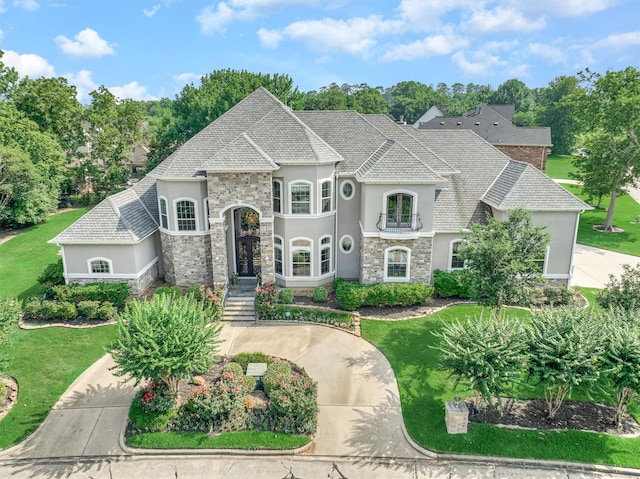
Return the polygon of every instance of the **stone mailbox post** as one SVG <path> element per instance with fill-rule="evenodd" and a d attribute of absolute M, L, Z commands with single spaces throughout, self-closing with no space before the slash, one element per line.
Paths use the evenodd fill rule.
<path fill-rule="evenodd" d="M 462 434 L 467 433 L 469 411 L 465 402 L 456 398 L 456 400 L 452 402 L 446 402 L 446 413 L 445 420 L 448 434 Z"/>

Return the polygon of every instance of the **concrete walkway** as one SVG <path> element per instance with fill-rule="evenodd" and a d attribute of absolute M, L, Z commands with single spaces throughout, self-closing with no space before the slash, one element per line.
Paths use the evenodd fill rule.
<path fill-rule="evenodd" d="M 622 264 L 628 264 L 632 266 L 640 265 L 640 257 L 624 254 L 583 245 L 577 244 L 574 256 L 574 273 L 571 285 L 596 288 L 603 288 L 609 280 L 609 275 L 613 275 L 619 277 L 623 271 Z"/>

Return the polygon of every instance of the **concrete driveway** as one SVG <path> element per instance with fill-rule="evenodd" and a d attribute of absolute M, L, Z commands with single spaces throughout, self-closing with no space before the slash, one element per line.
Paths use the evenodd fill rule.
<path fill-rule="evenodd" d="M 622 264 L 628 264 L 633 266 L 640 265 L 640 257 L 629 255 L 578 244 L 574 256 L 574 273 L 572 281 L 572 286 L 578 286 L 598 288 L 603 288 L 609 280 L 609 275 L 613 275 L 619 277 L 623 271 Z"/>

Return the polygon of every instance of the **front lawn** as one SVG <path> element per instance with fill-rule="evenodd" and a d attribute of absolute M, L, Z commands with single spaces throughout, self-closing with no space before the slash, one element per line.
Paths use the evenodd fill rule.
<path fill-rule="evenodd" d="M 170 433 L 143 433 L 128 438 L 127 443 L 130 447 L 153 449 L 233 449 L 256 450 L 285 450 L 296 449 L 309 443 L 310 439 L 306 436 L 282 434 L 269 431 L 262 431 L 248 430 L 246 431 L 228 432 L 213 436 L 203 433 L 176 432 Z"/>
<path fill-rule="evenodd" d="M 0 296 L 9 298 L 14 297 L 22 299 L 42 293 L 42 286 L 36 281 L 47 265 L 58 260 L 59 246 L 46 243 L 87 212 L 89 208 L 82 208 L 53 215 L 44 223 L 37 225 L 18 235 L 0 246 Z"/>
<path fill-rule="evenodd" d="M 573 179 L 569 174 L 576 171 L 573 161 L 574 157 L 566 155 L 554 155 L 552 154 L 547 157 L 545 172 L 550 178 L 557 179 Z"/>
<path fill-rule="evenodd" d="M 473 305 L 451 306 L 436 314 L 418 319 L 392 322 L 369 320 L 363 320 L 361 325 L 363 336 L 381 350 L 392 364 L 399 386 L 404 420 L 410 436 L 420 445 L 430 450 L 454 453 L 522 458 L 550 459 L 614 465 L 628 467 L 640 467 L 640 438 L 626 439 L 615 436 L 578 431 L 565 431 L 557 432 L 501 428 L 483 424 L 472 423 L 467 434 L 459 435 L 448 435 L 444 420 L 445 402 L 453 400 L 454 396 L 469 397 L 473 393 L 461 387 L 454 389 L 446 371 L 439 370 L 439 352 L 433 348 L 439 341 L 434 333 L 441 330 L 443 322 L 449 322 L 466 316 L 479 314 L 483 309 Z M 515 397 L 541 397 L 541 391 L 531 388 L 513 392 Z M 508 313 L 524 318 L 528 316 L 528 311 L 512 309 Z M 576 391 L 573 399 L 586 399 L 585 391 Z M 632 410 L 636 418 L 640 417 L 640 408 L 637 403 Z M 594 399 L 603 400 L 594 393 Z"/>
<path fill-rule="evenodd" d="M 18 401 L 5 418 L 0 421 L 0 448 L 6 448 L 19 442 L 35 430 L 43 421 L 54 404 L 77 377 L 106 352 L 108 346 L 115 338 L 116 326 L 103 326 L 89 329 L 63 328 L 56 327 L 33 330 L 20 330 L 16 334 L 9 352 L 11 358 L 2 371 L 18 380 L 19 388 Z"/>

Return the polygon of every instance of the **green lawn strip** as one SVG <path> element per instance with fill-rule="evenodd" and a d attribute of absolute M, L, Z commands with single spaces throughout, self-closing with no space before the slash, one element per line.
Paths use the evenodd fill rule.
<path fill-rule="evenodd" d="M 613 221 L 614 226 L 622 228 L 625 232 L 615 233 L 602 232 L 594 230 L 592 226 L 603 224 L 606 216 L 606 209 L 609 201 L 609 197 L 604 197 L 601 204 L 604 208 L 587 211 L 581 214 L 577 239 L 577 243 L 632 255 L 640 256 L 640 223 L 635 221 L 640 214 L 640 205 L 627 194 L 618 198 Z M 581 187 L 564 184 L 566 189 L 586 202 L 587 198 L 582 194 Z"/>
<path fill-rule="evenodd" d="M 153 449 L 232 449 L 255 450 L 265 449 L 274 450 L 286 450 L 295 449 L 309 443 L 310 438 L 305 436 L 281 434 L 268 431 L 257 431 L 249 430 L 247 431 L 229 432 L 220 434 L 212 437 L 204 433 L 175 432 L 171 433 L 145 433 L 133 436 L 127 439 L 127 444 L 131 447 Z"/>
<path fill-rule="evenodd" d="M 442 328 L 442 321 L 451 321 L 479 314 L 483 308 L 471 305 L 451 306 L 436 314 L 419 319 L 393 322 L 363 320 L 361 325 L 363 336 L 381 350 L 392 364 L 399 386 L 404 420 L 409 434 L 418 444 L 433 451 L 521 458 L 552 459 L 632 467 L 640 467 L 640 438 L 630 439 L 578 431 L 547 432 L 530 430 L 515 430 L 480 424 L 470 424 L 468 433 L 463 435 L 448 435 L 444 420 L 445 402 L 452 400 L 454 396 L 469 397 L 473 393 L 461 387 L 453 389 L 453 380 L 448 378 L 447 372 L 439 369 L 439 352 L 432 347 L 440 341 L 432 334 Z M 541 397 L 539 389 L 522 387 L 512 393 L 514 397 Z M 526 318 L 529 313 L 523 310 L 509 309 L 508 314 Z M 588 395 L 583 391 L 576 391 L 573 399 L 584 399 Z M 631 411 L 638 417 L 638 406 Z"/>
<path fill-rule="evenodd" d="M 581 293 L 588 301 L 590 307 L 597 309 L 601 309 L 601 308 L 596 299 L 596 295 L 600 290 L 599 288 L 575 287 L 575 289 Z"/>
<path fill-rule="evenodd" d="M 0 246 L 0 296 L 7 297 L 16 297 L 23 299 L 42 292 L 42 287 L 38 284 L 37 279 L 48 264 L 55 262 L 58 258 L 59 247 L 53 244 L 46 243 L 88 211 L 88 208 L 83 208 L 53 215 L 44 223 L 33 227 L 11 239 Z"/>
<path fill-rule="evenodd" d="M 545 172 L 550 178 L 559 179 L 573 179 L 569 173 L 577 171 L 572 162 L 574 157 L 565 155 L 548 155 Z"/>
<path fill-rule="evenodd" d="M 9 352 L 11 358 L 4 369 L 4 373 L 17 378 L 19 389 L 18 402 L 0 422 L 0 448 L 6 448 L 19 442 L 36 429 L 62 394 L 76 378 L 105 353 L 107 347 L 115 338 L 116 326 L 111 325 L 87 329 L 65 328 L 46 328 L 35 330 L 19 330 Z"/>

